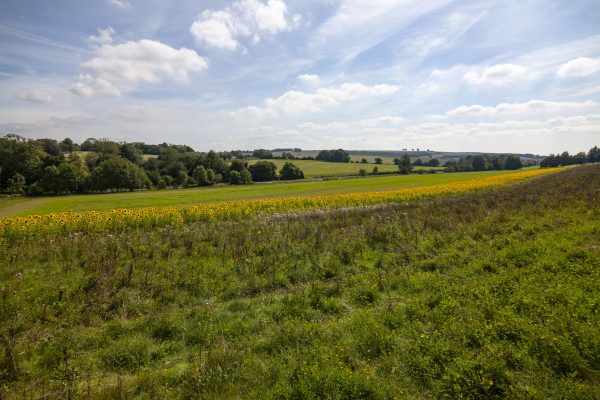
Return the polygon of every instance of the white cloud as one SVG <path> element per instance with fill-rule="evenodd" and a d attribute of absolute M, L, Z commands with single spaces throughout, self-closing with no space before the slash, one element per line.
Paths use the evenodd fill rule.
<path fill-rule="evenodd" d="M 432 24 L 419 24 L 419 29 L 412 34 L 404 35 L 400 43 L 409 53 L 414 53 L 418 56 L 424 56 L 434 51 L 445 49 L 451 47 L 456 43 L 494 6 L 495 2 L 485 0 L 473 3 L 466 2 L 460 4 L 460 8 L 456 9 Z"/>
<path fill-rule="evenodd" d="M 131 9 L 132 7 L 128 0 L 107 0 L 108 4 L 115 6 L 122 9 Z"/>
<path fill-rule="evenodd" d="M 81 76 L 79 82 L 71 86 L 70 90 L 74 93 L 86 96 L 99 95 L 115 95 L 120 92 L 133 90 L 142 83 L 160 83 L 164 77 L 178 82 L 188 82 L 190 72 L 206 70 L 208 66 L 206 60 L 190 49 L 182 48 L 178 50 L 160 42 L 149 40 L 142 40 L 135 42 L 131 41 L 117 45 L 104 44 L 96 49 L 94 58 L 81 65 L 88 73 Z"/>
<path fill-rule="evenodd" d="M 92 76 L 88 74 L 81 74 L 79 77 L 79 81 L 71 85 L 69 89 L 72 93 L 85 97 L 102 96 L 118 96 L 121 94 L 118 88 L 114 86 L 111 82 L 105 79 Z"/>
<path fill-rule="evenodd" d="M 473 69 L 464 75 L 464 80 L 473 85 L 504 85 L 524 77 L 527 73 L 528 69 L 520 65 L 510 64 L 500 64 L 485 68 L 482 70 Z"/>
<path fill-rule="evenodd" d="M 383 117 L 370 118 L 361 120 L 357 122 L 357 125 L 363 127 L 391 126 L 404 124 L 408 121 L 405 118 L 397 116 L 381 116 Z"/>
<path fill-rule="evenodd" d="M 306 113 L 315 113 L 322 112 L 341 103 L 352 101 L 360 98 L 384 96 L 398 92 L 399 86 L 384 84 L 369 86 L 359 83 L 345 83 L 337 87 L 320 88 L 313 93 L 291 90 L 276 98 L 270 98 L 265 101 L 265 106 L 261 108 L 252 106 L 243 108 L 233 113 L 233 116 L 262 118 L 263 117 L 275 117 L 283 115 L 300 115 Z"/>
<path fill-rule="evenodd" d="M 339 58 L 345 60 L 349 60 L 390 37 L 422 16 L 437 10 L 452 2 L 452 0 L 432 0 L 425 2 L 418 0 L 382 0 L 376 1 L 354 0 L 342 0 L 335 13 L 316 30 L 308 44 L 309 50 L 324 58 Z"/>
<path fill-rule="evenodd" d="M 109 26 L 105 29 L 98 29 L 98 35 L 94 35 L 87 37 L 87 41 L 92 44 L 101 44 L 99 45 L 112 43 L 113 40 L 112 37 L 115 33 L 114 29 L 110 26 Z"/>
<path fill-rule="evenodd" d="M 502 103 L 495 106 L 485 106 L 479 105 L 461 106 L 447 112 L 446 115 L 451 116 L 483 116 L 492 117 L 497 116 L 537 114 L 542 113 L 563 114 L 567 112 L 583 112 L 591 110 L 600 110 L 600 103 L 592 101 L 574 102 L 560 102 L 536 100 L 532 100 L 524 103 Z"/>
<path fill-rule="evenodd" d="M 299 80 L 306 83 L 314 84 L 318 83 L 319 79 L 320 79 L 318 75 L 312 74 L 302 74 L 297 77 L 298 79 Z"/>
<path fill-rule="evenodd" d="M 31 102 L 42 104 L 50 104 L 53 100 L 52 96 L 48 92 L 40 90 L 34 90 L 29 92 L 22 94 L 18 96 L 19 99 Z"/>
<path fill-rule="evenodd" d="M 296 28 L 302 18 L 297 14 L 288 19 L 288 11 L 285 2 L 281 0 L 269 0 L 266 4 L 256 0 L 241 0 L 222 10 L 217 11 L 205 9 L 190 27 L 190 31 L 199 44 L 229 50 L 234 50 L 242 47 L 238 40 L 242 38 L 249 38 L 254 45 L 259 42 L 263 36 L 274 35 L 280 32 L 287 31 Z"/>
<path fill-rule="evenodd" d="M 557 76 L 562 78 L 571 77 L 584 77 L 592 75 L 600 72 L 600 58 L 595 58 L 581 57 L 570 61 L 562 65 L 557 72 Z"/>

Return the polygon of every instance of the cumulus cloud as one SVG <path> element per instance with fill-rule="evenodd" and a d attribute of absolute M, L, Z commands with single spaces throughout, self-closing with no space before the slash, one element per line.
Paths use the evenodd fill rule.
<path fill-rule="evenodd" d="M 25 101 L 42 104 L 50 104 L 53 100 L 52 96 L 48 92 L 40 90 L 35 90 L 19 95 L 18 98 Z"/>
<path fill-rule="evenodd" d="M 327 109 L 343 103 L 355 100 L 359 98 L 384 96 L 398 92 L 399 86 L 384 84 L 369 86 L 359 83 L 345 83 L 337 87 L 320 88 L 313 93 L 308 93 L 294 90 L 288 91 L 276 98 L 270 98 L 266 100 L 264 107 L 245 107 L 233 113 L 233 116 L 250 117 L 274 117 L 284 115 L 324 112 Z"/>
<path fill-rule="evenodd" d="M 113 39 L 112 37 L 115 33 L 114 29 L 110 25 L 105 29 L 98 28 L 98 35 L 93 35 L 88 37 L 87 40 L 90 44 L 107 44 L 112 43 Z"/>
<path fill-rule="evenodd" d="M 473 69 L 464 75 L 464 80 L 470 84 L 475 85 L 498 85 L 496 86 L 504 85 L 524 77 L 527 73 L 527 68 L 520 65 L 510 64 L 501 64 L 487 67 L 482 70 Z"/>
<path fill-rule="evenodd" d="M 105 44 L 95 49 L 95 57 L 81 65 L 88 72 L 80 76 L 79 82 L 71 86 L 71 92 L 85 96 L 100 95 L 115 95 L 124 90 L 128 91 L 136 88 L 142 83 L 160 83 L 164 78 L 180 82 L 188 81 L 190 73 L 208 69 L 207 61 L 192 50 L 184 48 L 176 49 L 157 41 L 147 40 L 141 40 L 136 42 L 132 41 L 117 45 Z"/>
<path fill-rule="evenodd" d="M 491 117 L 495 116 L 518 115 L 549 113 L 559 114 L 567 112 L 584 112 L 590 110 L 598 110 L 600 107 L 600 103 L 592 101 L 574 102 L 560 102 L 552 101 L 532 100 L 524 103 L 502 103 L 495 106 L 487 106 L 477 105 L 461 106 L 447 112 L 446 115 L 451 116 L 486 116 Z"/>
<path fill-rule="evenodd" d="M 118 88 L 114 86 L 111 82 L 105 79 L 97 77 L 94 77 L 88 74 L 80 74 L 79 81 L 71 85 L 69 89 L 72 93 L 85 97 L 102 96 L 118 96 L 121 94 Z"/>
<path fill-rule="evenodd" d="M 128 0 L 107 0 L 108 4 L 109 4 L 122 9 L 131 9 L 132 7 Z"/>
<path fill-rule="evenodd" d="M 557 72 L 557 76 L 562 78 L 571 77 L 586 77 L 600 72 L 600 58 L 595 58 L 581 57 L 570 61 L 562 65 Z"/>
<path fill-rule="evenodd" d="M 302 82 L 313 84 L 317 83 L 319 80 L 320 79 L 318 75 L 312 74 L 301 74 L 296 78 Z"/>
<path fill-rule="evenodd" d="M 256 0 L 241 0 L 222 10 L 204 10 L 191 26 L 190 31 L 198 43 L 206 46 L 229 50 L 234 50 L 242 47 L 239 42 L 240 38 L 250 39 L 254 45 L 259 42 L 263 36 L 275 35 L 280 32 L 292 30 L 297 26 L 301 18 L 298 14 L 289 18 L 286 3 L 281 0 L 270 0 L 266 3 Z"/>

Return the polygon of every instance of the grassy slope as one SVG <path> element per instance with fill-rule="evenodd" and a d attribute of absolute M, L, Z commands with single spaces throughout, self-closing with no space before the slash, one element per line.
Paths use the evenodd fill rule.
<path fill-rule="evenodd" d="M 0 355 L 3 398 L 62 398 L 82 396 L 88 398 L 284 398 L 307 399 L 330 398 L 461 398 L 594 399 L 600 391 L 600 318 L 598 314 L 600 277 L 599 204 L 600 165 L 575 168 L 495 191 L 372 209 L 358 209 L 327 214 L 315 213 L 295 219 L 272 219 L 257 223 L 200 224 L 152 231 L 136 230 L 116 235 L 74 236 L 61 241 L 19 242 L 0 251 L 0 280 L 2 284 L 0 335 L 7 348 Z"/>
<path fill-rule="evenodd" d="M 46 214 L 53 212 L 96 210 L 107 210 L 117 208 L 131 208 L 187 205 L 197 203 L 268 197 L 297 196 L 303 196 L 364 191 L 391 190 L 404 187 L 431 185 L 475 179 L 484 176 L 490 176 L 514 172 L 512 171 L 488 171 L 478 172 L 427 175 L 389 176 L 322 181 L 256 184 L 248 186 L 226 186 L 211 188 L 196 188 L 176 190 L 148 191 L 93 195 L 77 195 L 57 197 L 29 198 L 22 198 L 16 205 L 13 199 L 8 205 L 3 205 L 0 200 L 0 217 L 15 215 Z"/>

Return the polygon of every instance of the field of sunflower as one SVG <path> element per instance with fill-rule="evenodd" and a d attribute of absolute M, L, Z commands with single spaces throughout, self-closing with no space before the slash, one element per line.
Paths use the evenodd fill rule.
<path fill-rule="evenodd" d="M 110 232 L 132 227 L 146 227 L 151 228 L 160 226 L 177 225 L 190 222 L 203 221 L 238 220 L 264 214 L 301 211 L 328 208 L 336 208 L 369 205 L 407 201 L 427 197 L 457 194 L 479 189 L 492 188 L 559 171 L 562 169 L 536 169 L 495 176 L 484 177 L 480 179 L 429 186 L 385 191 L 350 193 L 332 195 L 288 197 L 230 201 L 178 207 L 130 209 L 118 209 L 100 212 L 94 211 L 57 213 L 19 217 L 9 217 L 0 219 L 0 241 L 9 241 L 21 238 L 60 235 L 82 232 Z"/>

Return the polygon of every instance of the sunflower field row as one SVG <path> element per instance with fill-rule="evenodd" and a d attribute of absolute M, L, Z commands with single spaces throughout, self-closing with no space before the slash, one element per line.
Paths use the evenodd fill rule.
<path fill-rule="evenodd" d="M 303 197 L 289 197 L 243 200 L 176 207 L 158 208 L 121 209 L 99 212 L 93 211 L 56 213 L 18 217 L 9 217 L 0 219 L 0 241 L 9 242 L 16 239 L 77 233 L 104 232 L 112 232 L 132 227 L 145 227 L 150 228 L 169 225 L 177 225 L 191 222 L 206 221 L 239 220 L 263 214 L 290 212 L 328 208 L 338 208 L 408 201 L 428 197 L 463 193 L 468 191 L 495 187 L 558 171 L 561 169 L 537 169 L 452 183 L 384 191 L 351 193 Z"/>

